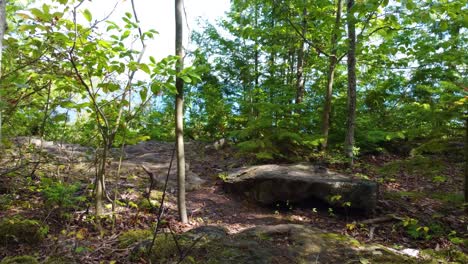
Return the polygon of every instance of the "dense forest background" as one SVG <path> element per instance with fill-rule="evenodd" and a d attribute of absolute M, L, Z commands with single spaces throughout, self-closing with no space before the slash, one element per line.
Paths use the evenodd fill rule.
<path fill-rule="evenodd" d="M 211 141 L 224 138 L 236 143 L 241 150 L 261 160 L 304 158 L 325 149 L 341 152 L 344 146 L 349 111 L 348 106 L 347 54 L 350 42 L 347 33 L 347 18 L 353 13 L 356 32 L 356 109 L 354 154 L 386 151 L 390 148 L 404 148 L 414 143 L 419 147 L 415 151 L 435 150 L 431 144 L 439 146 L 451 141 L 463 142 L 466 110 L 466 4 L 462 1 L 404 1 L 358 1 L 348 12 L 342 1 L 303 2 L 299 1 L 233 1 L 231 9 L 218 25 L 203 25 L 204 30 L 193 34 L 192 39 L 197 48 L 188 54 L 194 64 L 182 76 L 187 83 L 185 115 L 186 136 L 191 139 Z M 8 7 L 8 29 L 4 44 L 2 92 L 3 137 L 35 135 L 51 140 L 98 146 L 102 138 L 94 135 L 98 130 L 100 119 L 107 119 L 109 126 L 117 128 L 112 146 L 122 145 L 124 130 L 127 144 L 145 139 L 170 140 L 174 139 L 174 93 L 172 65 L 175 61 L 172 56 L 157 63 L 153 58 L 146 64 L 138 60 L 139 50 L 125 48 L 127 43 L 140 42 L 137 27 L 130 12 L 123 19 L 124 24 L 105 21 L 106 33 L 96 33 L 98 21 L 93 20 L 89 11 L 81 12 L 89 22 L 75 27 L 70 17 L 48 5 L 31 9 L 13 1 Z M 126 81 L 136 70 L 140 73 L 138 80 Z M 141 39 L 151 38 L 155 31 L 143 32 Z"/>
<path fill-rule="evenodd" d="M 12 1 L 6 1 L 6 23 L 0 73 L 0 143 L 4 169 L 0 173 L 7 183 L 22 170 L 33 166 L 31 176 L 42 167 L 44 156 L 20 153 L 22 162 L 13 164 L 8 159 L 16 159 L 14 148 L 19 138 L 28 137 L 89 147 L 95 150 L 96 186 L 92 192 L 111 193 L 105 186 L 110 160 L 122 162 L 124 147 L 151 140 L 169 142 L 175 141 L 176 98 L 183 101 L 184 134 L 186 142 L 215 142 L 215 149 L 229 147 L 229 154 L 247 164 L 311 162 L 374 180 L 368 166 L 396 161 L 378 172 L 385 176 L 380 182 L 399 187 L 397 173 L 408 183 L 408 174 L 425 174 L 428 178 L 411 186 L 426 185 L 433 189 L 449 190 L 443 201 L 456 204 L 458 214 L 466 209 L 468 168 L 466 163 L 468 132 L 468 64 L 468 4 L 466 0 L 366 0 L 307 1 L 303 0 L 232 0 L 230 10 L 215 25 L 200 19 L 199 30 L 192 33 L 190 48 L 181 56 L 168 56 L 160 61 L 144 53 L 152 47 L 147 44 L 158 32 L 141 28 L 136 9 L 130 10 L 118 21 L 98 20 L 82 5 L 84 1 Z M 458 238 L 454 244 L 467 246 L 459 232 L 451 233 L 448 229 L 441 233 Z M 411 188 L 404 189 L 403 199 L 417 199 Z M 95 205 L 97 216 L 107 210 L 102 202 Z M 64 190 L 73 193 L 80 189 L 71 183 Z M 421 227 L 416 234 L 430 232 Z M 185 69 L 181 65 L 181 57 L 185 57 Z M 31 177 L 20 180 L 31 182 Z"/>

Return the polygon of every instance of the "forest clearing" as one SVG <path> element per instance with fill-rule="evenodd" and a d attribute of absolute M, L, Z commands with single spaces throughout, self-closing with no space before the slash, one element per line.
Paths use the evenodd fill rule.
<path fill-rule="evenodd" d="M 97 1 L 57 0 L 38 1 L 0 0 L 0 264 L 33 263 L 365 263 L 468 263 L 468 139 L 467 76 L 468 1 L 348 0 L 310 1 L 298 0 L 232 1 L 172 0 L 170 10 L 157 11 L 173 15 L 164 18 L 150 12 L 160 4 L 134 0 Z M 205 12 L 210 7 L 226 6 L 224 14 L 212 21 Z M 169 56 L 156 53 L 163 41 L 172 43 Z M 172 34 L 167 41 L 159 37 L 170 26 Z M 192 17 L 202 9 L 206 17 Z"/>

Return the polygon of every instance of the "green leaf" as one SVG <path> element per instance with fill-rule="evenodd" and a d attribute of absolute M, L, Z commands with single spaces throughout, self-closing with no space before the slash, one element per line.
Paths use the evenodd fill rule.
<path fill-rule="evenodd" d="M 187 76 L 180 76 L 180 77 L 184 82 L 189 83 L 191 82 L 191 78 Z"/>
<path fill-rule="evenodd" d="M 140 89 L 140 93 L 139 91 L 140 97 L 142 102 L 145 102 L 147 98 L 147 89 L 142 89 L 141 91 Z"/>
<path fill-rule="evenodd" d="M 152 93 L 156 95 L 160 93 L 162 88 L 162 86 L 160 82 L 156 81 L 151 84 L 151 89 Z"/>
<path fill-rule="evenodd" d="M 122 34 L 122 36 L 120 38 L 121 41 L 125 39 L 130 35 L 131 31 L 127 30 Z"/>
<path fill-rule="evenodd" d="M 92 20 L 92 16 L 91 12 L 87 9 L 86 8 L 83 12 L 83 14 L 85 18 L 88 22 L 91 22 Z"/>
<path fill-rule="evenodd" d="M 139 66 L 141 70 L 148 74 L 152 74 L 151 73 L 149 66 L 146 64 L 140 64 Z"/>

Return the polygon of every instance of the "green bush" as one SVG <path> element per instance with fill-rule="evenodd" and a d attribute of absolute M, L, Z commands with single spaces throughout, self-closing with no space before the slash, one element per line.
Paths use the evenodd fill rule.
<path fill-rule="evenodd" d="M 8 243 L 12 242 L 21 243 L 37 243 L 41 241 L 45 238 L 47 234 L 49 229 L 47 225 L 42 224 L 36 220 L 25 219 L 21 217 L 16 216 L 11 218 L 6 218 L 0 221 L 0 243 Z"/>

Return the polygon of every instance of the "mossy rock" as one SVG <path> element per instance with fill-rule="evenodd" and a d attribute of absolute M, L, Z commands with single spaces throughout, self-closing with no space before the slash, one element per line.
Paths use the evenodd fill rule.
<path fill-rule="evenodd" d="M 38 220 L 25 219 L 21 217 L 15 216 L 17 217 L 6 218 L 0 221 L 0 243 L 6 243 L 4 244 L 15 243 L 27 243 L 32 244 L 40 242 L 45 238 L 48 232 L 49 228 L 47 225 L 41 224 Z"/>
<path fill-rule="evenodd" d="M 416 261 L 390 251 L 383 247 L 362 245 L 356 240 L 342 235 L 324 232 L 309 226 L 284 224 L 272 226 L 261 226 L 249 229 L 234 235 L 228 235 L 224 229 L 219 227 L 205 227 L 197 228 L 183 234 L 176 235 L 177 243 L 183 254 L 188 253 L 183 263 L 202 263 L 213 264 L 222 263 L 233 264 L 244 263 L 248 264 L 291 263 L 343 263 L 343 260 L 354 260 L 358 262 L 363 259 L 367 260 L 371 263 L 416 263 Z M 179 259 L 179 250 L 171 234 L 161 234 L 157 236 L 151 256 L 152 263 L 171 263 Z M 146 257 L 146 248 L 150 246 L 150 241 L 145 241 L 136 246 L 132 252 L 132 262 Z"/>
<path fill-rule="evenodd" d="M 39 262 L 35 257 L 27 255 L 22 255 L 24 256 L 6 257 L 0 262 L 0 264 L 39 264 Z"/>
<path fill-rule="evenodd" d="M 136 243 L 141 242 L 148 239 L 152 237 L 152 231 L 148 230 L 138 229 L 134 229 L 136 230 L 131 230 L 121 233 L 118 238 L 120 248 L 125 248 Z"/>

